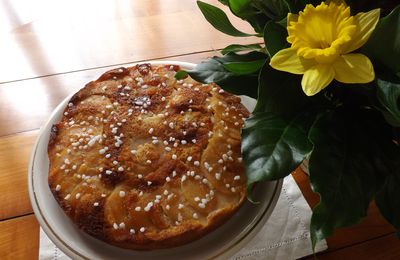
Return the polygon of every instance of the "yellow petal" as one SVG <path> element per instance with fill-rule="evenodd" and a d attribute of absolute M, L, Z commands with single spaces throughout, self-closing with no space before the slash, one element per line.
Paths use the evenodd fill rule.
<path fill-rule="evenodd" d="M 295 36 L 293 35 L 291 35 L 290 31 L 292 30 L 291 25 L 292 24 L 296 23 L 298 20 L 299 15 L 290 13 L 288 13 L 287 20 L 287 26 L 288 34 L 287 40 L 289 43 L 293 43 L 293 41 L 295 38 Z"/>
<path fill-rule="evenodd" d="M 359 48 L 366 43 L 376 26 L 379 20 L 380 13 L 380 9 L 375 9 L 365 13 L 359 13 L 354 16 L 354 22 L 357 26 L 357 29 L 348 46 L 342 50 L 342 53 L 348 53 L 353 51 Z"/>
<path fill-rule="evenodd" d="M 368 57 L 362 54 L 346 54 L 348 55 L 343 55 L 337 59 L 337 60 L 333 65 L 335 73 L 335 79 L 340 82 L 345 83 L 364 83 L 371 82 L 375 77 L 373 66 L 371 62 Z"/>
<path fill-rule="evenodd" d="M 329 85 L 329 84 L 333 79 L 335 74 L 333 69 L 331 65 L 327 64 L 319 64 L 311 68 L 304 73 L 301 84 L 304 92 L 307 96 L 312 96 L 316 94 Z"/>
<path fill-rule="evenodd" d="M 295 74 L 303 74 L 306 70 L 316 64 L 315 63 L 315 62 L 311 60 L 307 60 L 298 56 L 297 55 L 296 51 L 291 49 L 292 48 L 289 48 L 281 50 L 272 57 L 270 62 L 270 66 L 278 70 L 288 72 Z"/>
<path fill-rule="evenodd" d="M 290 13 L 288 13 L 287 20 L 287 27 L 289 27 L 290 26 L 292 22 L 297 22 L 298 20 L 299 15 Z"/>

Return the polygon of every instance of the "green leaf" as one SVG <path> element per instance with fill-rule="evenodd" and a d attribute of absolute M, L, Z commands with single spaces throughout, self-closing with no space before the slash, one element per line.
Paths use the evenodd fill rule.
<path fill-rule="evenodd" d="M 189 75 L 196 80 L 206 83 L 216 82 L 217 84 L 223 83 L 228 79 L 235 76 L 234 73 L 225 69 L 224 64 L 233 63 L 243 63 L 250 62 L 267 59 L 266 54 L 258 52 L 248 52 L 250 53 L 243 54 L 229 53 L 221 57 L 214 57 L 202 62 L 196 66 L 193 70 L 188 71 Z M 258 75 L 253 75 L 256 77 Z"/>
<path fill-rule="evenodd" d="M 249 62 L 258 60 L 263 59 L 265 60 L 269 58 L 268 57 L 265 53 L 261 52 L 254 51 L 243 54 L 231 53 L 229 53 L 221 57 L 213 57 L 217 60 L 222 63 L 237 62 Z"/>
<path fill-rule="evenodd" d="M 320 203 L 314 208 L 310 227 L 313 249 L 317 242 L 331 235 L 335 228 L 348 226 L 359 222 L 362 217 L 366 216 L 368 207 L 376 192 L 382 185 L 383 176 L 388 175 L 392 169 L 393 160 L 388 160 L 394 148 L 394 144 L 391 139 L 391 129 L 385 122 L 380 114 L 376 111 L 368 109 L 354 109 L 347 107 L 339 110 L 326 112 L 320 116 L 310 130 L 309 137 L 314 146 L 309 162 L 310 180 L 313 190 L 320 194 Z"/>
<path fill-rule="evenodd" d="M 241 18 L 245 19 L 253 16 L 255 12 L 254 13 L 254 9 L 252 9 L 251 4 L 252 1 L 248 0 L 230 0 L 228 1 L 229 5 L 230 9 L 231 9 L 232 13 Z"/>
<path fill-rule="evenodd" d="M 258 60 L 247 62 L 234 62 L 224 63 L 223 65 L 225 69 L 235 74 L 236 75 L 245 75 L 255 73 L 262 67 L 265 62 L 265 59 L 260 59 L 262 60 Z"/>
<path fill-rule="evenodd" d="M 253 184 L 260 181 L 273 180 L 285 177 L 293 171 L 304 159 L 312 151 L 312 146 L 307 137 L 308 129 L 312 123 L 314 118 L 311 116 L 302 114 L 287 120 L 272 113 L 265 112 L 261 113 L 256 113 L 245 121 L 245 126 L 242 131 L 242 153 L 246 168 L 247 178 L 247 188 L 249 192 Z"/>
<path fill-rule="evenodd" d="M 197 1 L 197 4 L 206 19 L 213 27 L 222 32 L 229 35 L 239 37 L 246 37 L 251 36 L 253 35 L 249 34 L 242 32 L 238 30 L 232 25 L 227 16 L 222 10 L 216 7 L 201 1 Z"/>
<path fill-rule="evenodd" d="M 382 214 L 386 219 L 390 223 L 396 228 L 398 236 L 400 235 L 400 197 L 399 193 L 400 181 L 400 174 L 398 168 L 397 171 L 392 173 L 391 175 L 387 177 L 385 182 L 381 190 L 377 194 L 375 199 L 376 203 Z"/>
<path fill-rule="evenodd" d="M 285 2 L 288 4 L 291 13 L 295 13 L 296 14 L 303 10 L 307 4 L 311 4 L 315 6 L 319 5 L 322 2 L 319 0 L 289 0 Z M 347 1 L 346 2 L 347 4 Z"/>
<path fill-rule="evenodd" d="M 246 95 L 257 99 L 258 83 L 258 73 L 246 75 L 236 75 L 226 69 L 223 64 L 235 62 L 250 62 L 253 60 L 257 60 L 263 57 L 266 59 L 266 54 L 256 52 L 252 52 L 242 55 L 230 53 L 221 57 L 214 57 L 200 63 L 192 70 L 188 71 L 188 74 L 195 80 L 205 83 L 215 82 L 226 90 L 234 94 L 241 95 Z"/>
<path fill-rule="evenodd" d="M 286 29 L 287 27 L 287 18 L 285 18 L 279 21 L 276 21 L 277 24 Z"/>
<path fill-rule="evenodd" d="M 266 24 L 266 25 L 264 29 L 264 39 L 266 48 L 270 56 L 271 57 L 275 55 L 279 50 L 289 47 L 289 43 L 286 40 L 286 39 L 288 35 L 286 28 L 283 27 L 277 23 L 271 21 Z"/>
<path fill-rule="evenodd" d="M 235 53 L 243 51 L 258 51 L 262 52 L 263 50 L 263 48 L 258 44 L 243 45 L 237 44 L 233 44 L 224 48 L 221 52 L 224 55 L 230 53 Z"/>
<path fill-rule="evenodd" d="M 381 19 L 378 23 L 373 33 L 368 41 L 362 48 L 362 52 L 364 53 L 373 60 L 384 65 L 395 73 L 399 76 L 400 68 L 400 37 L 397 36 L 400 35 L 400 6 L 399 6 L 394 10 L 387 16 Z"/>
<path fill-rule="evenodd" d="M 228 78 L 233 76 L 233 73 L 232 73 L 228 71 L 224 68 L 222 63 L 215 59 L 215 57 L 210 59 L 203 61 L 199 64 L 193 70 L 187 71 L 190 76 L 194 79 L 201 82 L 206 83 L 210 83 L 214 82 L 218 83 L 227 79 Z"/>
<path fill-rule="evenodd" d="M 186 78 L 188 75 L 188 73 L 187 72 L 183 70 L 178 70 L 180 71 L 177 71 L 174 77 L 178 80 Z"/>
<path fill-rule="evenodd" d="M 257 99 L 258 79 L 257 75 L 249 74 L 251 75 L 232 76 L 222 81 L 217 83 L 219 85 L 225 90 L 233 94 L 238 95 L 244 95 Z"/>
<path fill-rule="evenodd" d="M 284 0 L 265 0 L 261 1 L 253 1 L 253 5 L 257 7 L 262 13 L 272 20 L 277 21 L 282 19 L 285 18 L 290 10 L 288 2 Z"/>
<path fill-rule="evenodd" d="M 258 9 L 254 7 L 253 2 L 255 1 L 247 0 L 228 0 L 228 5 L 233 14 L 242 19 L 250 23 L 251 25 L 257 33 L 262 33 L 266 22 L 270 19 L 269 18 L 262 14 Z"/>
<path fill-rule="evenodd" d="M 280 115 L 290 115 L 301 110 L 313 100 L 317 98 L 317 96 L 307 97 L 304 93 L 301 87 L 301 76 L 297 75 L 293 75 L 273 69 L 266 63 L 262 69 L 259 78 L 258 98 L 255 110 L 257 112 L 271 112 Z"/>
<path fill-rule="evenodd" d="M 391 125 L 395 126 L 400 127 L 400 84 L 393 83 L 378 79 L 377 82 L 377 96 L 381 104 L 385 108 L 382 112 L 386 119 Z"/>

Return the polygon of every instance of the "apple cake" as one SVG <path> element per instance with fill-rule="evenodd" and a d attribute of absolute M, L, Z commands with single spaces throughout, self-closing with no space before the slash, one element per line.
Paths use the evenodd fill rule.
<path fill-rule="evenodd" d="M 246 198 L 245 179 L 245 170 L 242 162 L 240 146 L 241 141 L 240 132 L 249 113 L 238 97 L 226 92 L 215 84 L 201 84 L 188 77 L 178 80 L 173 77 L 180 68 L 176 65 L 162 65 L 140 64 L 129 68 L 123 67 L 106 72 L 98 79 L 89 83 L 70 99 L 59 122 L 52 126 L 48 147 L 49 167 L 48 184 L 55 198 L 64 211 L 79 228 L 92 236 L 119 247 L 145 250 L 177 246 L 191 241 L 218 227 L 236 212 Z"/>

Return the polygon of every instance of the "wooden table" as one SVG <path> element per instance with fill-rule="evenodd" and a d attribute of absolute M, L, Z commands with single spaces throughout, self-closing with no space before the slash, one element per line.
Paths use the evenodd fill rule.
<path fill-rule="evenodd" d="M 34 259 L 38 258 L 39 236 L 39 226 L 32 211 L 28 196 L 27 181 L 28 160 L 39 128 L 45 121 L 57 104 L 69 94 L 76 91 L 89 81 L 95 79 L 105 71 L 114 67 L 134 62 L 161 59 L 197 62 L 216 54 L 216 51 L 231 43 L 260 43 L 260 38 L 235 38 L 223 35 L 212 28 L 205 20 L 197 8 L 194 0 L 186 0 L 106 1 L 88 0 L 84 1 L 64 0 L 55 1 L 47 0 L 1 0 L 0 5 L 0 259 Z M 394 231 L 381 216 L 373 203 L 367 218 L 358 225 L 337 231 L 328 241 L 329 250 L 317 255 L 318 259 L 389 259 L 400 258 L 400 241 L 395 238 Z M 293 174 L 311 207 L 316 205 L 318 198 L 311 190 L 308 184 L 306 175 L 299 170 Z M 243 31 L 250 31 L 250 26 L 234 18 L 234 24 Z M 220 4 L 215 0 L 207 0 L 213 4 Z"/>

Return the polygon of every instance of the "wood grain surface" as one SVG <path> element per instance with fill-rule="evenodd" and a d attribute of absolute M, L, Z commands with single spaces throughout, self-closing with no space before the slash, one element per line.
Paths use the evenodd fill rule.
<path fill-rule="evenodd" d="M 57 1 L 45 0 L 1 0 L 0 5 L 0 176 L 0 259 L 37 259 L 39 244 L 39 226 L 33 214 L 28 195 L 27 182 L 27 171 L 31 152 L 40 128 L 46 121 L 56 106 L 67 96 L 73 93 L 111 68 L 128 65 L 135 62 L 154 60 L 177 60 L 197 63 L 206 58 L 218 54 L 217 50 L 234 43 L 262 43 L 261 38 L 234 38 L 218 32 L 207 23 L 198 9 L 194 0 L 148 0 L 144 1 L 124 0 L 61 0 Z M 368 217 L 355 226 L 338 230 L 328 240 L 328 251 L 316 255 L 317 259 L 400 259 L 400 242 L 395 238 L 393 228 L 383 219 L 375 204 L 371 204 Z M 318 195 L 313 193 L 308 182 L 308 176 L 299 169 L 293 174 L 310 207 L 314 207 L 318 202 Z M 247 32 L 253 32 L 249 25 L 229 14 L 228 16 L 236 27 Z M 226 10 L 217 0 L 206 0 Z M 313 259 L 312 255 L 306 259 Z"/>
<path fill-rule="evenodd" d="M 28 179 L 28 165 L 31 151 L 37 135 L 38 131 L 29 131 L 31 132 L 21 133 L 0 138 L 0 210 L 0 219 L 6 219 L 33 212 L 29 201 L 27 181 Z"/>
<path fill-rule="evenodd" d="M 51 113 L 60 102 L 69 95 L 77 91 L 90 81 L 95 80 L 106 71 L 116 67 L 114 66 L 108 66 L 102 68 L 92 69 L 76 72 L 60 74 L 32 79 L 0 84 L 0 96 L 2 99 L 0 105 L 0 137 L 6 135 L 36 129 L 43 125 L 49 117 Z M 219 54 L 215 51 L 184 55 L 168 58 L 161 58 L 156 60 L 165 60 L 184 61 L 193 63 L 197 63 L 207 58 Z M 128 63 L 117 66 L 128 66 L 132 63 Z"/>
<path fill-rule="evenodd" d="M 39 245 L 39 225 L 34 215 L 30 215 L 26 216 L 22 216 L 14 219 L 4 220 L 0 222 L 0 259 L 4 260 L 25 259 L 38 259 Z"/>
<path fill-rule="evenodd" d="M 349 259 L 367 259 L 396 260 L 400 259 L 400 250 L 399 252 L 400 244 L 399 239 L 392 233 L 384 236 L 365 241 L 366 242 L 351 245 L 340 250 L 332 250 L 318 255 L 316 259 L 326 260 Z M 310 257 L 309 259 L 314 259 Z"/>
<path fill-rule="evenodd" d="M 0 6 L 5 15 L 1 19 L 2 24 L 9 24 L 8 29 L 1 34 L 0 63 L 0 82 L 5 82 L 47 75 L 76 71 L 105 66 L 109 66 L 149 59 L 155 59 L 222 48 L 228 43 L 253 43 L 255 38 L 236 38 L 222 34 L 210 26 L 197 8 L 196 1 L 158 0 L 133 1 L 127 0 L 106 0 L 102 1 L 94 0 L 62 0 L 58 1 L 42 0 L 29 1 L 25 0 L 2 0 Z M 240 29 L 250 33 L 254 32 L 248 24 L 237 18 L 231 21 Z M 208 2 L 228 10 L 215 0 L 209 0 Z"/>

